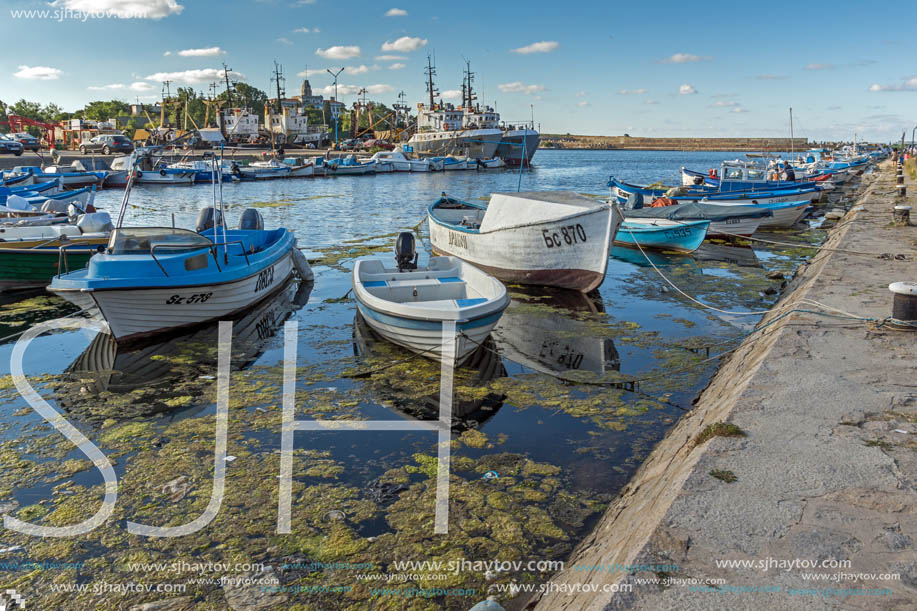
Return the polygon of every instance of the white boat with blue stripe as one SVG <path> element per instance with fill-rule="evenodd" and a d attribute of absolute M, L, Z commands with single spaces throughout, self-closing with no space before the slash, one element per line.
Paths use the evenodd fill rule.
<path fill-rule="evenodd" d="M 444 337 L 455 334 L 454 363 L 459 366 L 484 342 L 510 302 L 505 286 L 495 278 L 456 257 L 431 257 L 427 266 L 417 267 L 412 233 L 401 233 L 396 248 L 398 267 L 386 267 L 380 259 L 363 259 L 356 262 L 352 275 L 353 287 L 359 312 L 374 331 L 387 340 L 433 360 L 442 360 L 444 356 Z"/>

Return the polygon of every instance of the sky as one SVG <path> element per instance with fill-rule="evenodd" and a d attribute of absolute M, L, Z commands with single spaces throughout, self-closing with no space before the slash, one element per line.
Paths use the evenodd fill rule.
<path fill-rule="evenodd" d="M 163 79 L 207 93 L 210 82 L 218 81 L 225 61 L 235 78 L 270 92 L 273 61 L 283 65 L 288 96 L 297 94 L 305 73 L 318 93 L 331 94 L 332 77 L 324 70 L 346 68 L 338 81 L 341 100 L 349 104 L 364 86 L 370 99 L 392 105 L 402 90 L 411 106 L 426 99 L 424 70 L 428 54 L 435 56 L 437 87 L 448 100 L 459 101 L 464 60 L 470 60 L 480 101 L 494 106 L 506 121 L 534 118 L 544 133 L 664 137 L 789 137 L 789 108 L 793 109 L 794 135 L 812 140 L 898 140 L 917 125 L 917 45 L 912 31 L 917 20 L 917 2 L 872 5 L 844 0 L 777 4 L 722 2 L 618 2 L 583 0 L 568 5 L 554 1 L 432 2 L 385 0 L 0 0 L 0 42 L 0 99 L 9 104 L 21 98 L 58 105 L 71 112 L 96 99 L 152 102 L 160 98 Z M 49 11 L 45 17 L 18 11 Z"/>

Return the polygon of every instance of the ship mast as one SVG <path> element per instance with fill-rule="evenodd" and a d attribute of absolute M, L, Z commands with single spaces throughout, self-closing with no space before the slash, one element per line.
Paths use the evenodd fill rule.
<path fill-rule="evenodd" d="M 477 97 L 473 92 L 472 84 L 474 79 L 474 74 L 470 69 L 470 61 L 466 59 L 465 77 L 463 81 L 463 91 L 467 92 L 467 103 L 463 95 L 463 104 L 469 113 L 472 111 L 474 105 L 474 101 Z"/>
<path fill-rule="evenodd" d="M 428 65 L 426 69 L 427 81 L 427 92 L 429 93 L 430 109 L 432 110 L 435 104 L 434 100 L 435 96 L 439 93 L 436 89 L 432 77 L 436 75 L 435 67 L 432 63 L 431 55 L 428 54 Z"/>
<path fill-rule="evenodd" d="M 281 100 L 284 94 L 282 90 L 282 82 L 286 80 L 282 75 L 282 66 L 279 66 L 275 59 L 274 64 L 274 74 L 271 80 L 276 82 L 277 99 L 275 109 L 278 114 L 282 114 L 282 107 Z"/>

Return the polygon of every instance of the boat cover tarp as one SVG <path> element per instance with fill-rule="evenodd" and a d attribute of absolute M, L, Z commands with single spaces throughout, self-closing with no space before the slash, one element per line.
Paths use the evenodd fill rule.
<path fill-rule="evenodd" d="M 687 221 L 692 220 L 708 220 L 712 222 L 723 222 L 730 218 L 764 218 L 774 216 L 770 210 L 758 209 L 754 206 L 723 206 L 691 202 L 673 206 L 653 208 L 644 208 L 633 210 L 626 210 L 625 215 L 628 219 L 635 218 L 652 218 Z"/>
<path fill-rule="evenodd" d="M 480 232 L 489 232 L 530 223 L 544 222 L 559 219 L 597 209 L 607 205 L 602 201 L 587 197 L 571 191 L 546 191 L 542 192 L 526 192 L 492 193 L 487 211 L 481 223 Z"/>

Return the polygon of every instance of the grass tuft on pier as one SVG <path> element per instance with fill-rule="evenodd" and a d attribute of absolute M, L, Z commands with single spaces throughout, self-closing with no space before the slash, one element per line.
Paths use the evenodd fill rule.
<path fill-rule="evenodd" d="M 738 426 L 730 423 L 716 422 L 705 427 L 697 436 L 694 441 L 694 447 L 702 444 L 715 436 L 732 437 L 742 437 L 747 436 L 745 432 L 741 430 Z"/>

